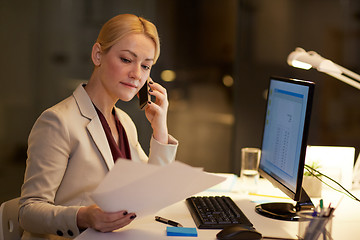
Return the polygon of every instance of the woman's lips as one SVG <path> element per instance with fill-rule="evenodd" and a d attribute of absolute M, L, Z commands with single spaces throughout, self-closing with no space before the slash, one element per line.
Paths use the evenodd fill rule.
<path fill-rule="evenodd" d="M 122 84 L 128 87 L 132 88 L 136 88 L 138 87 L 134 84 L 125 82 L 119 82 Z"/>

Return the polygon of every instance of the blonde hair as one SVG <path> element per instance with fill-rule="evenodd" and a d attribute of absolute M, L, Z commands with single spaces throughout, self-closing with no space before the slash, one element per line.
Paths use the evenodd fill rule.
<path fill-rule="evenodd" d="M 155 25 L 147 20 L 141 17 L 131 14 L 121 14 L 112 18 L 105 23 L 100 31 L 98 36 L 97 41 L 101 46 L 101 50 L 106 53 L 111 47 L 124 37 L 129 34 L 134 33 L 141 33 L 153 40 L 155 44 L 155 49 L 154 64 L 155 64 L 160 54 L 160 42 L 157 30 Z"/>

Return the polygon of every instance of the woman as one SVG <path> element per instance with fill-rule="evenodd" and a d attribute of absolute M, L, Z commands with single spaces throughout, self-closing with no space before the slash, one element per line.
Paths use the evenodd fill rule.
<path fill-rule="evenodd" d="M 119 157 L 139 162 L 147 162 L 157 164 L 165 164 L 174 160 L 178 144 L 176 140 L 168 134 L 167 123 L 167 115 L 168 103 L 166 90 L 160 85 L 152 81 L 150 77 L 151 68 L 158 58 L 160 50 L 158 34 L 155 26 L 145 19 L 129 14 L 113 17 L 104 25 L 92 50 L 91 58 L 95 67 L 88 83 L 77 87 L 73 95 L 42 113 L 30 133 L 29 140 L 27 166 L 21 195 L 19 215 L 20 223 L 24 230 L 23 239 L 63 239 L 76 237 L 80 231 L 89 227 L 102 232 L 107 232 L 126 226 L 136 217 L 136 213 L 128 213 L 125 209 L 119 212 L 111 213 L 104 212 L 90 200 L 89 195 L 98 185 Z M 148 158 L 139 144 L 135 125 L 127 114 L 114 106 L 117 101 L 130 101 L 149 78 L 150 94 L 156 97 L 155 102 L 148 102 L 144 112 L 154 131 L 150 143 L 150 152 Z"/>

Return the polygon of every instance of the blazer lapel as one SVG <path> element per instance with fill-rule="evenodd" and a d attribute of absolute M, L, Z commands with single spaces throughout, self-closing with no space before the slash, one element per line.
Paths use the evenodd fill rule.
<path fill-rule="evenodd" d="M 87 127 L 88 130 L 94 142 L 98 148 L 105 161 L 107 165 L 109 170 L 114 166 L 114 163 L 109 145 L 104 131 L 100 121 L 98 117 L 95 117 L 95 118 L 91 120 Z"/>
<path fill-rule="evenodd" d="M 99 118 L 93 105 L 91 100 L 82 85 L 79 85 L 75 91 L 74 91 L 73 95 L 78 105 L 80 111 L 82 115 L 90 120 L 89 125 L 88 123 L 87 128 L 94 142 L 101 154 L 109 170 L 114 166 L 114 163 L 109 145 L 104 131 Z"/>

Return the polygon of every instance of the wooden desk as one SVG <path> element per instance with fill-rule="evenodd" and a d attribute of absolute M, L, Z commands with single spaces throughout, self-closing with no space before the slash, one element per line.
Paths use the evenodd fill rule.
<path fill-rule="evenodd" d="M 288 238 L 297 239 L 298 222 L 292 222 L 269 219 L 258 214 L 254 211 L 254 207 L 260 202 L 264 201 L 268 202 L 273 201 L 292 201 L 285 199 L 251 195 L 237 191 L 240 187 L 241 183 L 238 181 L 232 192 L 215 192 L 211 191 L 203 192 L 197 195 L 226 195 L 232 198 L 251 221 L 256 229 L 264 236 L 271 237 Z M 128 226 L 116 232 L 108 233 L 100 233 L 90 229 L 78 237 L 77 240 L 119 240 L 132 240 L 143 239 L 150 240 L 173 239 L 181 240 L 188 239 L 197 239 L 216 240 L 216 234 L 221 230 L 202 230 L 198 229 L 198 237 L 166 237 L 166 225 L 155 221 L 155 215 L 136 220 Z M 331 201 L 333 207 L 341 200 L 339 207 L 335 210 L 334 215 L 332 235 L 334 240 L 343 240 L 358 239 L 360 235 L 360 203 L 345 196 L 332 190 L 325 190 L 322 197 L 326 205 Z M 182 201 L 163 209 L 156 214 L 163 217 L 176 221 L 187 227 L 195 227 L 194 222 L 186 206 L 185 201 Z M 261 179 L 258 190 L 259 195 L 271 195 L 281 197 L 286 197 L 280 190 L 274 188 L 267 180 Z M 352 192 L 358 196 L 360 195 L 360 190 Z M 320 199 L 313 199 L 313 203 L 316 205 Z"/>

